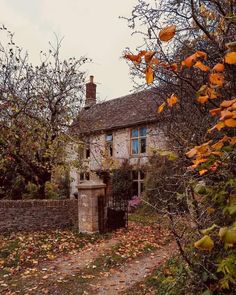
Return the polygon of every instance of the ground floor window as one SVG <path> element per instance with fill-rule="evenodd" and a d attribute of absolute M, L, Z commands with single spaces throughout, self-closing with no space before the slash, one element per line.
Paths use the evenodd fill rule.
<path fill-rule="evenodd" d="M 143 171 L 141 170 L 133 170 L 132 173 L 132 196 L 138 196 L 140 197 L 142 192 L 144 191 L 144 179 L 145 175 Z"/>
<path fill-rule="evenodd" d="M 80 181 L 90 180 L 90 176 L 89 172 L 81 172 L 80 175 Z"/>

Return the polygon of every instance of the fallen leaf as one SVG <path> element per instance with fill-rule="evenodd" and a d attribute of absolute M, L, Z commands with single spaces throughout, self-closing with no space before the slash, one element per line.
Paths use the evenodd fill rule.
<path fill-rule="evenodd" d="M 226 63 L 231 64 L 236 64 L 236 52 L 230 52 L 226 53 L 226 54 L 224 58 Z"/>
<path fill-rule="evenodd" d="M 176 32 L 176 25 L 172 25 L 162 29 L 159 34 L 159 37 L 161 41 L 166 42 L 170 41 L 174 36 Z"/>

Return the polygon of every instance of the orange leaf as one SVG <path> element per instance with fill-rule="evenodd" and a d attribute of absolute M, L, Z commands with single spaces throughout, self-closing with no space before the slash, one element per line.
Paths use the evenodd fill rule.
<path fill-rule="evenodd" d="M 230 143 L 233 145 L 235 145 L 236 143 L 236 136 L 230 138 Z"/>
<path fill-rule="evenodd" d="M 194 157 L 197 153 L 197 149 L 196 148 L 192 148 L 191 150 L 186 153 L 186 155 L 189 159 L 190 158 Z"/>
<path fill-rule="evenodd" d="M 124 58 L 128 59 L 137 64 L 139 64 L 141 61 L 142 55 L 143 57 L 146 53 L 146 51 L 141 51 L 140 53 L 136 55 L 130 54 L 128 54 L 124 55 Z"/>
<path fill-rule="evenodd" d="M 205 59 L 207 59 L 207 54 L 205 52 L 201 51 L 196 51 L 195 56 L 197 57 L 195 58 L 202 57 Z"/>
<path fill-rule="evenodd" d="M 166 104 L 164 101 L 158 108 L 157 112 L 159 113 L 163 112 L 164 108 Z"/>
<path fill-rule="evenodd" d="M 159 37 L 161 41 L 167 42 L 173 38 L 176 32 L 176 25 L 173 25 L 169 26 L 161 30 L 159 34 Z"/>
<path fill-rule="evenodd" d="M 213 68 L 214 71 L 219 72 L 223 72 L 225 68 L 224 64 L 220 63 L 217 63 Z"/>
<path fill-rule="evenodd" d="M 152 58 L 151 63 L 151 64 L 158 65 L 159 64 L 159 60 L 156 58 Z"/>
<path fill-rule="evenodd" d="M 201 170 L 199 172 L 200 177 L 201 176 L 208 172 L 208 170 L 206 169 Z"/>
<path fill-rule="evenodd" d="M 219 132 L 222 128 L 226 127 L 225 126 L 224 122 L 220 121 L 222 122 L 219 122 L 214 126 L 210 129 L 209 128 L 208 132 L 214 131 L 212 130 L 217 129 Z"/>
<path fill-rule="evenodd" d="M 199 96 L 197 99 L 198 102 L 202 104 L 206 103 L 208 101 L 209 97 L 206 95 L 204 96 Z"/>
<path fill-rule="evenodd" d="M 210 68 L 202 63 L 201 61 L 197 61 L 195 65 L 193 66 L 200 69 L 201 70 L 205 72 L 209 71 Z"/>
<path fill-rule="evenodd" d="M 236 52 L 230 52 L 226 53 L 226 54 L 224 58 L 226 63 L 231 64 L 236 64 Z"/>
<path fill-rule="evenodd" d="M 224 76 L 222 74 L 218 73 L 212 73 L 209 75 L 209 79 L 211 83 L 211 84 L 221 87 L 223 86 L 224 80 Z"/>
<path fill-rule="evenodd" d="M 172 107 L 173 106 L 176 104 L 177 104 L 178 100 L 177 96 L 173 94 L 172 94 L 170 98 L 167 98 L 167 100 L 168 106 Z"/>
<path fill-rule="evenodd" d="M 210 99 L 214 99 L 218 97 L 218 94 L 215 89 L 208 87 L 206 91 L 206 93 L 209 97 Z"/>
<path fill-rule="evenodd" d="M 222 121 L 233 117 L 234 114 L 232 114 L 234 113 L 227 110 L 223 110 L 222 112 L 221 110 L 221 115 L 220 120 Z"/>
<path fill-rule="evenodd" d="M 192 55 L 188 57 L 183 61 L 182 62 L 182 66 L 185 66 L 189 68 L 193 66 L 196 61 L 196 57 L 194 53 L 193 55 Z"/>
<path fill-rule="evenodd" d="M 190 166 L 195 169 L 196 168 L 202 163 L 206 162 L 208 160 L 206 159 L 197 159 L 193 161 L 194 165 Z"/>
<path fill-rule="evenodd" d="M 175 72 L 177 72 L 178 68 L 178 67 L 177 63 L 173 63 L 171 66 L 171 70 Z"/>
<path fill-rule="evenodd" d="M 223 148 L 224 142 L 220 140 L 221 141 L 219 141 L 213 145 L 212 146 L 213 149 L 216 150 L 221 150 L 222 146 Z"/>
<path fill-rule="evenodd" d="M 153 83 L 154 79 L 154 73 L 152 67 L 148 66 L 146 69 L 145 73 L 146 75 L 146 80 L 147 84 L 149 84 Z"/>
<path fill-rule="evenodd" d="M 226 100 L 221 103 L 220 106 L 226 108 L 230 107 L 231 106 L 236 102 L 236 98 L 235 98 L 231 100 Z"/>
<path fill-rule="evenodd" d="M 212 116 L 214 116 L 221 112 L 221 108 L 215 108 L 217 109 L 213 109 L 209 111 Z"/>
<path fill-rule="evenodd" d="M 224 121 L 225 125 L 228 127 L 236 127 L 236 120 L 231 118 L 232 119 L 228 119 Z"/>
<path fill-rule="evenodd" d="M 145 57 L 144 55 L 145 61 L 147 64 L 150 63 L 150 62 L 155 54 L 157 52 L 155 51 L 148 51 L 147 53 L 146 51 Z"/>

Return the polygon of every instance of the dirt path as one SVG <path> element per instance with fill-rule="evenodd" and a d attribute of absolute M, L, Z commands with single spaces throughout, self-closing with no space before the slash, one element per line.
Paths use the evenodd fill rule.
<path fill-rule="evenodd" d="M 172 243 L 163 248 L 159 249 L 148 255 L 142 257 L 136 260 L 129 263 L 123 265 L 118 269 L 111 272 L 107 278 L 101 278 L 91 285 L 91 289 L 88 294 L 105 295 L 111 295 L 121 294 L 136 283 L 143 280 L 147 275 L 151 274 L 152 271 L 163 263 L 171 256 L 175 253 L 176 249 L 176 245 L 173 241 Z"/>
<path fill-rule="evenodd" d="M 58 274 L 62 278 L 67 277 L 65 276 L 71 275 L 85 268 L 100 255 L 105 252 L 112 247 L 119 243 L 119 239 L 111 239 L 109 240 L 105 240 L 97 244 L 92 245 L 88 248 L 86 247 L 81 251 L 77 254 L 70 254 L 62 256 L 53 261 L 45 263 L 40 266 L 40 271 L 46 270 L 51 274 L 50 278 L 58 277 Z"/>

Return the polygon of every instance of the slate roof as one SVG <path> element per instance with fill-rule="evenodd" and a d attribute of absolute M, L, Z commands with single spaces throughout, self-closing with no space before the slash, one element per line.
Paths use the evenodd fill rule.
<path fill-rule="evenodd" d="M 83 109 L 79 114 L 77 118 L 72 125 L 74 132 L 78 134 L 84 134 L 96 132 L 101 131 L 105 131 L 122 128 L 129 127 L 135 125 L 139 125 L 151 122 L 157 121 L 157 106 L 161 104 L 160 99 L 158 99 L 158 95 L 157 90 L 151 89 L 138 92 L 118 98 L 99 103 L 96 104 L 87 109 Z"/>

